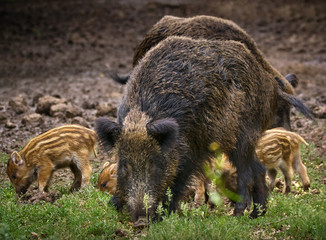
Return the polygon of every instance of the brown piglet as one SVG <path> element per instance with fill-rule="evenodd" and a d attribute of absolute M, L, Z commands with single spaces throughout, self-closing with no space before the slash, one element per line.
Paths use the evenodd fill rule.
<path fill-rule="evenodd" d="M 308 145 L 306 141 L 298 134 L 284 129 L 285 128 L 274 128 L 264 132 L 262 136 L 259 140 L 256 147 L 256 153 L 259 159 L 267 169 L 267 174 L 269 177 L 269 189 L 272 191 L 275 185 L 275 181 L 277 173 L 276 169 L 280 169 L 284 175 L 285 183 L 283 191 L 285 193 L 291 192 L 291 185 L 293 176 L 295 171 L 297 172 L 302 182 L 304 190 L 308 190 L 310 186 L 310 180 L 307 173 L 307 169 L 302 162 L 300 155 L 300 144 Z M 226 165 L 224 165 L 222 172 L 222 177 L 225 182 L 225 187 L 233 191 L 237 191 L 237 184 L 236 179 L 237 171 L 230 162 L 226 161 Z"/>
<path fill-rule="evenodd" d="M 117 175 L 116 176 L 117 168 L 117 164 L 115 163 L 106 162 L 103 166 L 103 169 L 100 174 L 98 180 L 98 186 L 99 190 L 104 192 L 106 191 L 113 195 L 114 194 L 116 189 Z"/>
<path fill-rule="evenodd" d="M 26 146 L 21 151 L 12 153 L 7 165 L 7 173 L 15 189 L 16 193 L 21 194 L 25 193 L 30 185 L 37 179 L 39 192 L 48 191 L 49 183 L 55 170 L 69 167 L 73 173 L 75 178 L 71 187 L 70 191 L 78 190 L 83 185 L 87 185 L 89 180 L 92 169 L 89 163 L 89 158 L 92 151 L 96 157 L 95 146 L 97 135 L 93 130 L 77 125 L 65 125 L 50 130 L 30 140 Z"/>
<path fill-rule="evenodd" d="M 257 156 L 266 168 L 269 178 L 269 186 L 270 190 L 273 190 L 275 184 L 275 180 L 277 173 L 276 169 L 278 168 L 282 171 L 285 180 L 285 184 L 283 192 L 287 193 L 291 192 L 291 184 L 294 172 L 294 170 L 297 172 L 303 184 L 304 190 L 308 190 L 310 186 L 310 181 L 308 176 L 306 167 L 304 165 L 301 160 L 300 153 L 300 147 L 301 143 L 308 145 L 306 141 L 298 134 L 286 130 L 281 128 L 275 128 L 266 131 L 258 142 L 256 149 Z"/>

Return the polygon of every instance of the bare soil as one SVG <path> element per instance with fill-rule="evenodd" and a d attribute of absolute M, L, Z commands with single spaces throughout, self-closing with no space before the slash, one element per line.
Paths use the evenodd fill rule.
<path fill-rule="evenodd" d="M 97 117 L 104 114 L 115 119 L 115 110 L 122 99 L 124 87 L 113 81 L 108 73 L 111 68 L 122 74 L 129 74 L 132 69 L 131 65 L 134 49 L 152 25 L 165 15 L 172 15 L 186 17 L 205 14 L 230 19 L 246 30 L 255 40 L 266 57 L 282 74 L 295 73 L 299 79 L 296 95 L 311 108 L 315 117 L 315 121 L 308 120 L 293 109 L 291 115 L 292 129 L 302 135 L 307 142 L 315 145 L 316 155 L 325 160 L 326 148 L 326 1 L 314 1 L 294 0 L 290 1 L 208 0 L 193 1 L 189 0 L 98 0 L 88 1 L 84 0 L 46 1 L 42 0 L 26 1 L 18 0 L 0 2 L 0 152 L 9 155 L 12 151 L 21 149 L 31 138 L 49 129 L 68 123 L 77 122 L 92 128 Z M 30 114 L 35 113 L 39 98 L 48 95 L 66 99 L 67 104 L 82 110 L 80 115 L 67 114 L 66 110 L 58 114 L 41 113 L 41 120 L 26 121 L 22 119 Z M 20 94 L 26 102 L 26 107 L 21 113 L 9 102 Z M 95 171 L 99 171 L 99 166 L 109 158 L 100 152 L 98 159 L 92 158 Z M 1 164 L 0 181 L 8 181 L 6 174 L 5 164 Z M 101 111 L 101 103 L 110 108 L 105 112 Z"/>

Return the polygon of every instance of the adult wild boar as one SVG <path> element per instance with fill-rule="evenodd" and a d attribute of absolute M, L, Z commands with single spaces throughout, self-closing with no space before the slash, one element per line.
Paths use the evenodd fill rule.
<path fill-rule="evenodd" d="M 139 60 L 144 56 L 146 52 L 161 41 L 170 36 L 183 36 L 195 39 L 218 40 L 231 40 L 238 41 L 244 44 L 247 48 L 254 56 L 259 64 L 267 71 L 274 74 L 277 78 L 284 79 L 284 78 L 265 58 L 252 37 L 243 29 L 235 23 L 233 21 L 212 16 L 201 15 L 188 18 L 177 17 L 168 15 L 158 21 L 148 32 L 136 48 L 134 52 L 133 62 L 133 67 L 135 67 Z M 293 89 L 291 85 L 287 83 L 289 81 L 283 80 L 287 85 L 286 91 L 289 93 L 293 93 Z"/>
<path fill-rule="evenodd" d="M 152 27 L 147 33 L 144 38 L 136 47 L 134 53 L 132 64 L 134 68 L 145 54 L 149 50 L 161 41 L 170 36 L 183 36 L 195 39 L 220 40 L 232 40 L 241 42 L 248 48 L 265 70 L 273 74 L 280 79 L 282 79 L 285 85 L 285 91 L 290 94 L 294 93 L 293 89 L 294 85 L 289 82 L 293 79 L 285 79 L 265 58 L 252 37 L 243 29 L 231 20 L 210 16 L 202 15 L 186 18 L 172 16 L 166 15 L 155 24 Z M 128 77 L 122 78 L 116 75 L 113 75 L 114 80 L 124 84 L 128 81 Z M 286 77 L 291 78 L 296 75 L 290 74 Z"/>
<path fill-rule="evenodd" d="M 113 150 L 118 162 L 116 191 L 111 201 L 119 209 L 126 204 L 136 227 L 147 224 L 146 212 L 150 218 L 155 219 L 155 212 L 160 202 L 166 207 L 166 192 L 169 187 L 173 196 L 170 205 L 170 210 L 175 210 L 182 193 L 187 186 L 187 182 L 192 175 L 203 171 L 202 165 L 214 156 L 209 150 L 209 145 L 215 141 L 221 146 L 221 150 L 228 155 L 233 164 L 237 167 L 239 192 L 244 201 L 235 204 L 234 215 L 242 215 L 247 203 L 251 198 L 255 204 L 250 216 L 254 218 L 266 212 L 266 201 L 268 192 L 265 182 L 265 169 L 256 156 L 254 146 L 262 131 L 266 129 L 272 116 L 278 107 L 278 98 L 284 94 L 274 79 L 274 75 L 265 70 L 244 44 L 234 41 L 218 41 L 196 40 L 184 37 L 169 37 L 148 51 L 131 74 L 125 95 L 118 111 L 117 123 L 101 117 L 95 121 L 95 129 L 106 151 Z M 147 203 L 150 207 L 147 213 L 144 207 L 144 195 L 148 197 Z"/>
<path fill-rule="evenodd" d="M 195 39 L 220 40 L 234 40 L 243 43 L 256 59 L 264 70 L 273 75 L 273 77 L 282 87 L 286 93 L 293 95 L 294 91 L 293 87 L 297 86 L 297 79 L 295 75 L 289 74 L 285 77 L 266 60 L 253 38 L 244 30 L 232 21 L 211 16 L 202 15 L 189 18 L 176 17 L 172 16 L 165 16 L 161 19 L 151 28 L 137 47 L 134 52 L 133 63 L 133 68 L 142 58 L 146 52 L 163 40 L 170 36 L 183 36 Z M 279 108 L 273 117 L 273 121 L 271 121 L 269 128 L 283 127 L 291 131 L 290 116 L 290 106 L 288 102 L 280 98 Z M 125 84 L 128 80 L 130 76 L 120 77 L 115 73 L 111 73 L 112 78 L 116 81 Z M 309 112 L 302 112 L 299 106 L 298 110 L 311 119 L 311 116 Z"/>

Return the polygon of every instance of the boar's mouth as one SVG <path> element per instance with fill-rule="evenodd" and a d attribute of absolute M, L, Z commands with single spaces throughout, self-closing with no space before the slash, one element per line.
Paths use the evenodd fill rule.
<path fill-rule="evenodd" d="M 149 225 L 149 222 L 145 216 L 142 216 L 138 217 L 137 221 L 134 222 L 134 227 L 137 228 L 143 228 Z"/>

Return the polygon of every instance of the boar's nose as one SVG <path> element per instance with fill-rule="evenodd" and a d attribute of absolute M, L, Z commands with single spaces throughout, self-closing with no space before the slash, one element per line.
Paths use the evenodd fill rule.
<path fill-rule="evenodd" d="M 134 227 L 137 228 L 143 228 L 149 225 L 149 223 L 146 217 L 144 216 L 140 216 L 136 222 L 134 222 Z"/>

